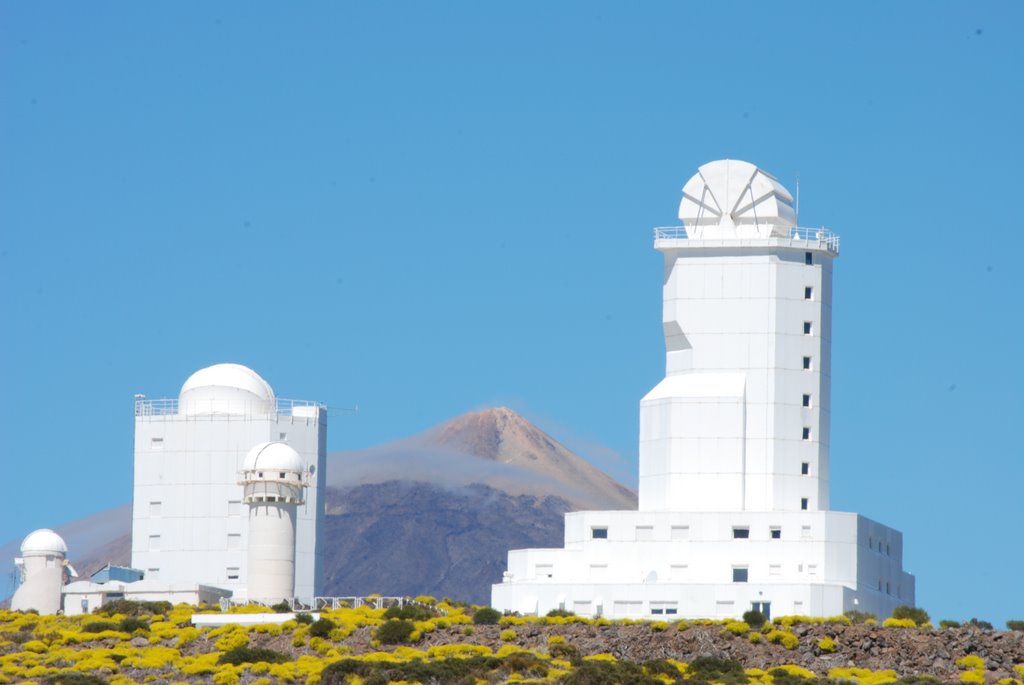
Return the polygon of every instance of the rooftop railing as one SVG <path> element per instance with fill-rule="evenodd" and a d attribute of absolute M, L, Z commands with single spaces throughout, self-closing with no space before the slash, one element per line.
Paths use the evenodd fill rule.
<path fill-rule="evenodd" d="M 135 401 L 135 416 L 154 416 L 175 415 L 179 414 L 179 400 L 175 398 L 148 399 L 143 397 L 138 397 Z M 275 398 L 273 413 L 280 415 L 294 415 L 294 409 L 307 407 L 327 410 L 327 405 L 314 401 Z M 253 411 L 237 412 L 255 415 L 269 413 L 264 411 L 260 411 L 259 402 L 252 402 Z M 192 411 L 196 414 L 203 414 L 203 411 Z"/>
<path fill-rule="evenodd" d="M 804 245 L 811 244 L 827 250 L 838 255 L 840 239 L 838 235 L 824 228 L 811 228 L 791 227 L 785 237 L 779 236 L 771 236 L 780 240 L 788 240 L 792 243 Z M 654 234 L 655 240 L 688 240 L 687 227 L 681 226 L 654 227 Z"/>

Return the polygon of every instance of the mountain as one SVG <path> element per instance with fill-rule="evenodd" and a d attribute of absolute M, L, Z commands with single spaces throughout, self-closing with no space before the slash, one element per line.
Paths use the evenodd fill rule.
<path fill-rule="evenodd" d="M 325 551 L 325 595 L 342 596 L 365 594 L 446 596 L 481 603 L 489 602 L 490 584 L 500 581 L 508 549 L 561 546 L 564 512 L 583 509 L 636 509 L 637 496 L 515 412 L 506 408 L 493 408 L 462 415 L 414 436 L 368 449 L 328 454 L 326 516 L 322 537 Z M 68 544 L 72 563 L 83 577 L 109 562 L 127 564 L 130 557 L 131 506 L 123 505 L 56 528 Z M 0 548 L 0 560 L 16 557 L 20 538 Z M 13 586 L 0 588 L 0 597 L 13 591 Z"/>

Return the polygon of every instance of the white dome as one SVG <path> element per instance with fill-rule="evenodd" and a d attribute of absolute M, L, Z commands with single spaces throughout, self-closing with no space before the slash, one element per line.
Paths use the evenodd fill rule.
<path fill-rule="evenodd" d="M 717 160 L 700 166 L 698 172 L 685 184 L 679 210 L 679 217 L 686 227 L 689 238 L 726 238 L 785 237 L 797 221 L 791 194 L 775 177 L 749 162 L 737 160 Z"/>
<path fill-rule="evenodd" d="M 20 549 L 23 555 L 44 554 L 66 554 L 67 548 L 63 539 L 51 529 L 39 529 L 29 534 L 23 541 Z"/>
<path fill-rule="evenodd" d="M 269 442 L 259 444 L 252 448 L 247 455 L 243 463 L 243 471 L 257 471 L 302 473 L 304 469 L 303 461 L 300 455 L 289 445 L 279 442 Z"/>
<path fill-rule="evenodd" d="M 226 363 L 203 368 L 190 376 L 183 385 L 179 397 L 179 413 L 189 415 L 221 414 L 240 415 L 271 413 L 276 409 L 276 400 L 271 386 L 253 370 L 240 364 Z"/>

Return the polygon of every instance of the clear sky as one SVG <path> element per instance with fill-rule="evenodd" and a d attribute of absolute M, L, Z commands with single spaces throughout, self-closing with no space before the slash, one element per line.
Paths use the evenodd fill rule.
<path fill-rule="evenodd" d="M 652 226 L 674 224 L 681 187 L 701 163 L 725 157 L 754 161 L 800 193 L 802 225 L 826 225 L 843 236 L 834 299 L 832 502 L 904 531 L 906 567 L 918 577 L 918 601 L 937 618 L 1024 619 L 1024 495 L 1022 312 L 1024 5 L 1015 2 L 909 3 L 480 3 L 64 3 L 0 2 L 0 462 L 4 471 L 0 542 L 131 500 L 132 395 L 174 396 L 190 372 L 230 360 L 253 366 L 285 397 L 325 400 L 332 408 L 329 449 L 361 448 L 413 433 L 470 409 L 505 403 L 623 480 L 635 484 L 639 398 L 663 375 L 660 256 L 652 248 Z"/>

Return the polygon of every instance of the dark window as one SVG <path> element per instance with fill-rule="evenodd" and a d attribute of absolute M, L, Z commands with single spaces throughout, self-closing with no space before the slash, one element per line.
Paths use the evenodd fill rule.
<path fill-rule="evenodd" d="M 801 498 L 801 510 L 808 510 L 809 505 L 809 501 L 808 498 Z"/>
<path fill-rule="evenodd" d="M 801 475 L 809 475 L 809 463 L 804 461 L 801 465 Z"/>
<path fill-rule="evenodd" d="M 806 335 L 812 335 L 812 322 L 806 321 L 803 324 L 803 333 Z"/>
<path fill-rule="evenodd" d="M 810 440 L 811 436 L 811 431 L 810 427 L 803 427 L 802 432 L 802 439 L 805 440 Z"/>
<path fill-rule="evenodd" d="M 804 288 L 804 300 L 813 300 L 813 287 L 809 286 Z"/>
<path fill-rule="evenodd" d="M 733 535 L 734 539 L 745 539 L 749 538 L 749 528 L 743 527 L 733 528 Z"/>
<path fill-rule="evenodd" d="M 804 356 L 802 361 L 803 369 L 808 370 L 812 369 L 812 358 L 808 356 Z"/>
<path fill-rule="evenodd" d="M 674 615 L 678 613 L 678 612 L 677 608 L 672 607 L 665 609 L 665 614 Z"/>
<path fill-rule="evenodd" d="M 813 254 L 810 252 L 806 252 L 805 255 L 805 264 L 808 265 L 812 265 L 813 263 Z"/>
<path fill-rule="evenodd" d="M 804 394 L 802 397 L 802 406 L 805 407 L 810 407 L 811 405 L 811 395 L 809 394 Z"/>
<path fill-rule="evenodd" d="M 608 539 L 608 529 L 605 527 L 593 527 L 592 530 L 592 539 Z"/>
<path fill-rule="evenodd" d="M 744 583 L 748 582 L 748 568 L 744 567 L 739 568 L 733 568 L 733 582 L 738 583 Z"/>
<path fill-rule="evenodd" d="M 772 527 L 770 530 L 770 535 L 771 539 L 781 539 L 781 527 Z"/>

